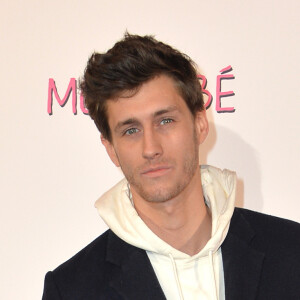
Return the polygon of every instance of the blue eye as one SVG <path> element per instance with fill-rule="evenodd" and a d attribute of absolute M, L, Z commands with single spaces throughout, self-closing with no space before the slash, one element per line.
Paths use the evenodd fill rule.
<path fill-rule="evenodd" d="M 126 130 L 124 134 L 127 135 L 131 135 L 138 132 L 138 129 L 136 128 L 131 128 L 127 130 Z"/>
<path fill-rule="evenodd" d="M 167 119 L 163 119 L 160 123 L 162 125 L 168 124 L 173 122 L 173 120 L 168 118 Z"/>

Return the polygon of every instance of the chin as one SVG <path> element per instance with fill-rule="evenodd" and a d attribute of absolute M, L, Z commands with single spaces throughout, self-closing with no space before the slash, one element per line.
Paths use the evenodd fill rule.
<path fill-rule="evenodd" d="M 154 184 L 153 188 L 145 189 L 144 187 L 140 188 L 135 188 L 137 192 L 145 201 L 155 203 L 159 203 L 168 201 L 177 196 L 180 192 L 180 188 L 176 187 L 171 188 L 165 187 L 160 187 Z"/>

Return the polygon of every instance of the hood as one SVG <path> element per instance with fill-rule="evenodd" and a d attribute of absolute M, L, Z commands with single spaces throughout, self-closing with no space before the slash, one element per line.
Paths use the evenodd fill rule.
<path fill-rule="evenodd" d="M 129 198 L 129 191 L 128 184 L 125 178 L 118 183 L 97 200 L 95 205 L 100 215 L 109 228 L 120 238 L 126 242 L 132 245 L 147 251 L 174 257 L 174 259 L 185 260 L 193 259 L 196 257 L 206 256 L 217 251 L 226 237 L 230 224 L 230 220 L 234 210 L 235 199 L 236 179 L 235 173 L 225 169 L 223 170 L 203 164 L 200 168 L 203 193 L 207 206 L 210 208 L 212 216 L 212 234 L 211 238 L 200 252 L 192 257 L 174 248 L 162 240 L 150 230 L 139 216 L 133 206 Z"/>

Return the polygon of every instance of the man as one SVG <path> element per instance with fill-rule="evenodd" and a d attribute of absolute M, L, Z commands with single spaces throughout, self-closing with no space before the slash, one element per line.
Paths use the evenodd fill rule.
<path fill-rule="evenodd" d="M 227 170 L 222 171 L 210 166 L 199 166 L 199 146 L 205 139 L 208 133 L 208 125 L 201 90 L 193 62 L 185 55 L 151 37 L 132 36 L 128 34 L 105 54 L 93 54 L 88 63 L 81 86 L 89 113 L 101 133 L 101 140 L 114 164 L 122 169 L 125 178 L 101 197 L 95 204 L 110 229 L 68 261 L 46 276 L 43 299 L 221 299 L 300 299 L 299 234 L 299 224 L 289 221 L 241 209 L 234 209 L 236 179 L 234 173 Z"/>

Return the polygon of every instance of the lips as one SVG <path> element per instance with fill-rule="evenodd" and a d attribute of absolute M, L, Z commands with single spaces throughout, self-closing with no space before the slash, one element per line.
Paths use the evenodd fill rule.
<path fill-rule="evenodd" d="M 171 167 L 167 166 L 157 166 L 159 167 L 155 167 L 149 168 L 142 172 L 141 174 L 148 177 L 157 177 L 162 176 L 169 172 L 171 169 Z"/>

